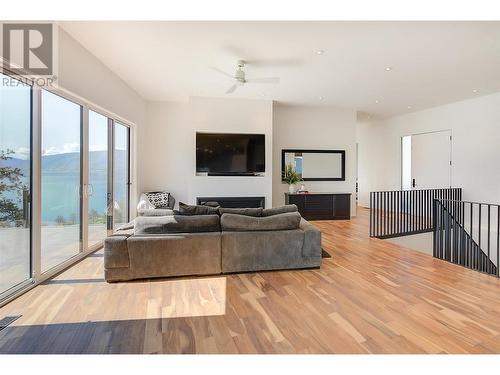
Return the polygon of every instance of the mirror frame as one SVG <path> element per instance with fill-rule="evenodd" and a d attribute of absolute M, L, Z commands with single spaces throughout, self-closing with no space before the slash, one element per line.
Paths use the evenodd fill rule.
<path fill-rule="evenodd" d="M 317 178 L 303 178 L 303 181 L 345 181 L 345 150 L 321 150 L 299 149 L 282 149 L 281 156 L 281 173 L 282 177 L 281 180 L 284 181 L 283 176 L 285 169 L 285 153 L 320 153 L 337 154 L 341 154 L 341 177 Z"/>

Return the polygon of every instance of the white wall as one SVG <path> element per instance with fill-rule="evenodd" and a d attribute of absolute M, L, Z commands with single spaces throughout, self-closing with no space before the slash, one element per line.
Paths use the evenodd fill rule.
<path fill-rule="evenodd" d="M 58 33 L 58 85 L 67 90 L 135 124 L 143 124 L 145 116 L 145 100 L 132 89 L 106 66 L 60 27 Z"/>
<path fill-rule="evenodd" d="M 343 192 L 352 193 L 351 200 L 351 215 L 355 216 L 356 212 L 355 193 L 356 165 L 356 111 L 329 107 L 293 106 L 275 104 L 274 108 L 273 165 L 273 206 L 284 205 L 284 194 L 289 187 L 281 182 L 281 150 L 289 148 L 318 149 L 338 149 L 346 151 L 346 181 L 309 181 L 305 182 L 307 189 L 312 192 Z"/>
<path fill-rule="evenodd" d="M 357 123 L 357 139 L 359 146 L 359 172 L 360 205 L 369 206 L 369 191 L 385 189 L 399 189 L 401 185 L 401 136 L 447 129 L 452 129 L 452 171 L 451 182 L 453 187 L 463 187 L 463 198 L 467 200 L 500 203 L 500 154 L 499 150 L 500 140 L 500 93 L 490 95 L 437 107 L 370 123 Z"/>
<path fill-rule="evenodd" d="M 273 108 L 271 101 L 261 100 L 231 99 L 191 97 L 188 102 L 148 102 L 145 132 L 139 153 L 140 177 L 140 189 L 144 191 L 162 189 L 169 190 L 177 200 L 193 204 L 198 196 L 266 196 L 266 207 L 272 204 L 272 141 L 273 134 L 272 130 Z M 195 135 L 197 131 L 212 132 L 256 133 L 266 135 L 266 171 L 264 177 L 232 177 L 196 176 Z"/>

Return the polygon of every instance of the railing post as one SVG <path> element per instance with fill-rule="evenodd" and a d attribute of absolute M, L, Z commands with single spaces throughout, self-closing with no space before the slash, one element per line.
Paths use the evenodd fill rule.
<path fill-rule="evenodd" d="M 437 226 L 436 219 L 435 219 L 437 216 L 437 200 L 434 199 L 433 202 L 433 225 L 432 223 L 433 229 L 433 256 L 436 257 L 437 257 L 437 237 L 436 239 L 437 233 Z"/>
<path fill-rule="evenodd" d="M 487 261 L 486 268 L 489 275 L 491 273 L 491 269 L 490 264 L 491 264 L 490 259 L 490 248 L 491 244 L 490 237 L 490 227 L 491 223 L 490 219 L 491 213 L 491 206 L 492 205 L 488 204 L 487 215 L 487 223 L 488 221 L 487 228 Z"/>
<path fill-rule="evenodd" d="M 373 192 L 370 192 L 370 196 L 369 200 L 370 202 L 369 219 L 369 236 L 372 237 L 373 237 L 373 231 L 372 233 L 373 227 L 372 219 L 373 213 L 373 204 L 372 202 Z"/>
<path fill-rule="evenodd" d="M 500 206 L 497 206 L 497 258 L 497 262 L 496 266 L 497 270 L 497 276 L 500 277 Z"/>

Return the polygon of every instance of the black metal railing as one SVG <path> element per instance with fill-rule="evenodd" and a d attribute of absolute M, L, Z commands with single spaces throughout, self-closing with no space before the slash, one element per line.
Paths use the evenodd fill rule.
<path fill-rule="evenodd" d="M 444 199 L 461 200 L 462 196 L 462 188 L 445 188 L 443 189 L 403 190 L 395 191 L 379 191 L 370 193 L 370 237 L 385 238 L 396 237 L 433 231 L 433 199 Z"/>
<path fill-rule="evenodd" d="M 436 199 L 433 203 L 434 226 L 433 231 L 433 253 L 434 257 L 454 263 L 472 269 L 500 277 L 498 262 L 500 254 L 500 206 L 498 205 L 454 200 Z"/>

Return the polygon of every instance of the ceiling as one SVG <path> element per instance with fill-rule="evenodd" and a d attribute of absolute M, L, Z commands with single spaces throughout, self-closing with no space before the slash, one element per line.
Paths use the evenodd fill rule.
<path fill-rule="evenodd" d="M 289 104 L 338 106 L 380 116 L 399 114 L 500 91 L 500 22 L 234 22 L 101 21 L 97 22 L 60 22 L 63 28 L 148 101 L 178 100 L 190 96 L 226 97 L 267 99 Z M 247 60 L 246 78 L 279 76 L 281 84 L 247 84 L 228 96 L 224 93 L 232 84 L 231 79 L 214 71 L 209 67 L 216 67 L 233 74 L 238 59 Z"/>

